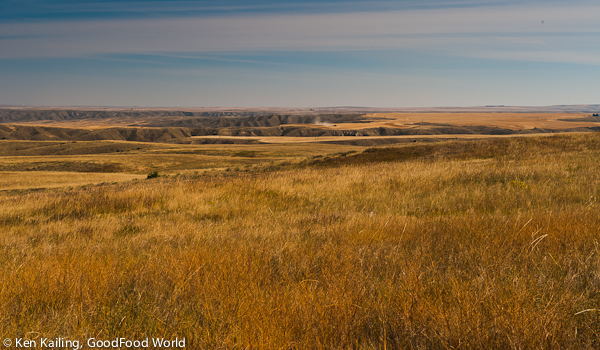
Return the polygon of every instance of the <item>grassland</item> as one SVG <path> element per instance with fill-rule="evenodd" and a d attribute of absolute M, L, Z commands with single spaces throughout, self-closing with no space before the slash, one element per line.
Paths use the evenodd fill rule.
<path fill-rule="evenodd" d="M 331 154 L 363 151 L 367 147 L 346 145 L 326 145 L 312 143 L 300 144 L 280 144 L 275 147 L 267 144 L 232 145 L 185 145 L 158 143 L 113 141 L 85 141 L 75 142 L 53 141 L 21 141 L 1 140 L 0 148 L 0 190 L 77 186 L 95 183 L 128 181 L 134 178 L 142 178 L 155 171 L 161 175 L 202 174 L 207 173 L 253 171 L 278 166 L 283 163 L 296 163 L 308 158 Z M 18 178 L 19 182 L 11 181 Z"/>
<path fill-rule="evenodd" d="M 416 143 L 394 147 L 366 149 L 354 146 L 313 144 L 275 145 L 204 145 L 191 149 L 176 145 L 135 146 L 119 160 L 115 152 L 91 156 L 82 154 L 56 155 L 86 162 L 133 164 L 119 171 L 144 174 L 153 158 L 155 168 L 172 171 L 169 177 L 36 191 L 5 191 L 0 193 L 0 276 L 0 334 L 6 337 L 97 339 L 161 337 L 185 337 L 189 349 L 552 349 L 594 349 L 600 345 L 600 247 L 599 237 L 600 135 L 594 133 L 522 138 Z M 32 162 L 42 161 L 31 147 L 21 149 L 32 154 L 11 161 L 25 173 Z M 186 172 L 185 158 L 207 166 L 210 172 Z"/>
<path fill-rule="evenodd" d="M 60 171 L 61 172 L 43 171 L 30 171 L 25 173 L 21 171 L 7 172 L 0 172 L 0 189 L 5 190 L 23 190 L 27 191 L 37 189 L 59 188 L 77 186 L 93 185 L 104 183 L 113 183 L 122 182 L 145 178 L 146 176 L 131 174 L 100 173 L 86 172 L 85 173 Z"/>

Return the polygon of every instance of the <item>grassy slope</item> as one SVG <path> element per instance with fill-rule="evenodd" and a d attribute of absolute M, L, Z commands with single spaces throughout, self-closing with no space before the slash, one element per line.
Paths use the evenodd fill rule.
<path fill-rule="evenodd" d="M 183 176 L 110 185 L 21 194 L 0 193 L 0 272 L 5 282 L 0 290 L 0 335 L 15 337 L 33 331 L 47 337 L 66 336 L 72 339 L 100 338 L 185 337 L 194 348 L 368 348 L 597 348 L 599 340 L 600 258 L 598 201 L 600 180 L 600 136 L 593 134 L 524 139 L 471 141 L 375 150 L 359 154 L 316 159 L 278 171 L 195 178 Z"/>
<path fill-rule="evenodd" d="M 284 162 L 294 162 L 324 153 L 324 146 L 319 144 L 243 145 L 182 145 L 153 143 L 110 141 L 86 141 L 74 142 L 52 141 L 5 141 L 0 141 L 0 190 L 73 186 L 112 181 L 124 181 L 156 171 L 162 174 L 201 173 L 225 170 L 236 171 L 247 171 Z M 345 145 L 332 145 L 326 147 L 325 152 L 344 152 L 362 150 L 366 147 Z"/>

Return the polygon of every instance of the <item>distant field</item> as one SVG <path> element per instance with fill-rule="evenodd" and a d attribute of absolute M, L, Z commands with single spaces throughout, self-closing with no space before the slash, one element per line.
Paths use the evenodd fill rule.
<path fill-rule="evenodd" d="M 133 178 L 138 178 L 155 171 L 162 175 L 195 174 L 208 174 L 217 172 L 254 172 L 283 164 L 295 164 L 317 157 L 329 157 L 352 152 L 361 152 L 370 147 L 379 147 L 412 143 L 438 143 L 447 140 L 464 140 L 525 137 L 535 135 L 493 135 L 464 134 L 458 135 L 364 136 L 276 137 L 231 137 L 211 136 L 192 137 L 192 140 L 232 141 L 232 144 L 179 144 L 115 141 L 83 141 L 73 142 L 51 141 L 0 141 L 0 172 L 7 174 L 0 182 L 0 190 L 27 188 L 28 184 L 33 188 L 52 188 L 80 184 L 127 181 Z M 18 172 L 25 174 L 18 184 L 12 183 L 12 179 L 19 178 Z M 237 140 L 256 142 L 252 144 L 236 144 Z M 553 134 L 538 134 L 539 138 Z M 80 175 L 59 176 L 64 173 Z"/>
<path fill-rule="evenodd" d="M 540 136 L 549 136 L 553 134 L 527 134 L 493 135 L 471 134 L 439 134 L 437 135 L 403 135 L 381 136 L 326 136 L 304 137 L 272 136 L 263 136 L 257 137 L 249 136 L 227 137 L 231 139 L 254 140 L 263 143 L 274 144 L 315 143 L 326 143 L 337 142 L 344 143 L 348 141 L 356 141 L 360 140 L 367 141 L 373 141 L 372 144 L 376 146 L 379 140 L 381 144 L 385 144 L 390 141 L 397 140 L 415 140 L 437 139 L 441 140 L 460 139 L 474 139 L 497 138 Z M 219 139 L 223 136 L 208 135 L 210 136 L 195 136 L 191 139 Z"/>
<path fill-rule="evenodd" d="M 51 188 L 107 182 L 120 182 L 142 177 L 156 170 L 160 175 L 199 174 L 218 172 L 242 172 L 255 171 L 284 163 L 297 163 L 315 156 L 363 151 L 365 146 L 339 145 L 329 145 L 325 148 L 320 144 L 311 143 L 261 144 L 240 145 L 228 144 L 185 145 L 158 143 L 99 141 L 64 142 L 58 141 L 12 141 L 2 140 L 0 144 L 0 190 L 31 188 Z"/>
<path fill-rule="evenodd" d="M 480 125 L 491 126 L 516 130 L 524 130 L 537 128 L 541 129 L 560 130 L 572 128 L 578 128 L 600 126 L 600 118 L 596 118 L 598 121 L 588 121 L 584 122 L 576 120 L 587 116 L 590 114 L 574 113 L 499 113 L 494 113 L 383 113 L 367 114 L 366 119 L 373 120 L 374 126 L 405 127 L 410 124 L 422 122 L 430 123 L 447 124 L 462 126 L 471 125 Z"/>
<path fill-rule="evenodd" d="M 75 172 L 53 171 L 55 172 L 43 171 L 11 172 L 0 171 L 0 190 L 18 190 L 41 189 L 69 187 L 77 187 L 85 185 L 104 183 L 122 182 L 145 178 L 145 176 L 130 174 L 100 173 L 87 173 Z"/>

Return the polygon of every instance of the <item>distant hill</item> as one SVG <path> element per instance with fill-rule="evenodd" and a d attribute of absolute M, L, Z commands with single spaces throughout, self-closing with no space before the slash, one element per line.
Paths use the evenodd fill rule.
<path fill-rule="evenodd" d="M 131 126 L 158 127 L 222 128 L 233 127 L 270 127 L 289 124 L 313 124 L 317 122 L 335 123 L 350 122 L 360 122 L 364 120 L 363 115 L 355 113 L 319 113 L 311 112 L 307 113 L 277 114 L 258 111 L 185 111 L 153 110 L 71 110 L 41 109 L 0 109 L 0 123 L 11 124 L 53 121 L 58 122 L 89 120 L 103 120 L 126 121 Z"/>
<path fill-rule="evenodd" d="M 468 126 L 439 125 L 423 123 L 412 128 L 406 129 L 378 127 L 370 129 L 367 124 L 365 129 L 344 130 L 340 129 L 327 129 L 305 126 L 248 127 L 209 128 L 164 127 L 160 128 L 138 127 L 121 127 L 86 129 L 24 125 L 0 125 L 0 140 L 60 141 L 96 141 L 103 140 L 149 142 L 178 143 L 251 143 L 256 141 L 240 139 L 227 139 L 228 137 L 245 136 L 271 136 L 306 137 L 339 136 L 401 136 L 444 135 L 466 135 L 470 134 L 487 135 L 501 135 L 564 132 L 572 131 L 583 132 L 600 131 L 600 127 L 579 128 L 560 130 L 549 130 L 536 128 L 527 130 L 515 130 L 477 125 Z M 210 136 L 219 135 L 225 139 L 212 139 L 192 138 L 196 136 Z"/>
<path fill-rule="evenodd" d="M 598 131 L 600 119 L 594 116 L 600 109 L 600 105 L 575 105 L 571 106 L 529 107 L 496 106 L 456 108 L 452 107 L 401 109 L 387 109 L 351 107 L 318 108 L 305 110 L 256 108 L 242 109 L 183 109 L 53 108 L 0 108 L 0 140 L 74 141 L 114 140 L 120 141 L 197 143 L 202 141 L 191 137 L 216 135 L 224 137 L 239 136 L 297 136 L 304 137 L 337 136 L 452 135 L 467 134 L 498 135 L 575 131 L 581 132 Z M 504 112 L 519 115 L 556 112 L 572 117 L 557 120 L 567 122 L 562 126 L 547 129 L 541 124 L 518 128 L 500 125 L 482 125 L 482 119 L 473 118 L 473 125 L 461 125 L 421 122 L 413 122 L 394 124 L 394 120 L 374 117 L 366 113 L 388 112 L 439 113 L 450 115 L 489 112 L 505 116 Z M 589 125 L 567 125 L 574 122 L 588 122 Z M 574 112 L 592 114 L 575 118 Z"/>
<path fill-rule="evenodd" d="M 527 106 L 509 106 L 495 105 L 475 107 L 439 107 L 403 108 L 336 107 L 301 109 L 271 108 L 191 108 L 185 109 L 165 108 L 161 109 L 115 108 L 74 108 L 0 107 L 0 123 L 9 124 L 28 122 L 47 121 L 104 120 L 125 120 L 136 126 L 169 127 L 263 127 L 290 124 L 312 124 L 319 121 L 329 123 L 358 122 L 364 121 L 364 115 L 370 113 L 414 112 L 419 113 L 459 113 L 480 112 L 533 113 L 600 113 L 600 104 L 583 105 Z"/>
<path fill-rule="evenodd" d="M 60 141 L 85 141 L 110 140 L 148 142 L 167 142 L 176 139 L 187 138 L 191 136 L 191 130 L 186 128 L 124 128 L 86 129 L 64 128 L 21 125 L 0 125 L 0 139 L 9 140 Z"/>

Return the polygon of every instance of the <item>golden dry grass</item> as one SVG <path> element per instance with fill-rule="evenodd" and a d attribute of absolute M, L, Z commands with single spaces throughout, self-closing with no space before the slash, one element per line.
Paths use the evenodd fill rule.
<path fill-rule="evenodd" d="M 323 123 L 311 126 L 315 128 L 342 130 L 359 130 L 373 128 L 398 128 L 403 129 L 414 128 L 416 123 L 449 124 L 456 126 L 468 126 L 481 125 L 516 130 L 530 130 L 536 128 L 554 130 L 565 130 L 574 128 L 595 127 L 600 126 L 600 122 L 586 121 L 573 121 L 572 119 L 586 118 L 591 114 L 577 113 L 554 113 L 494 112 L 437 112 L 433 113 L 413 112 L 403 112 L 401 113 L 373 113 L 365 114 L 366 121 L 353 123 Z M 303 124 L 294 124 L 294 126 L 303 126 Z"/>
<path fill-rule="evenodd" d="M 114 181 L 122 182 L 156 171 L 163 175 L 172 175 L 188 173 L 203 173 L 207 171 L 247 171 L 278 163 L 289 163 L 298 162 L 308 157 L 326 154 L 363 150 L 367 147 L 344 145 L 328 145 L 325 150 L 322 144 L 297 144 L 291 143 L 274 145 L 268 144 L 238 145 L 189 145 L 112 141 L 80 141 L 76 142 L 54 141 L 12 141 L 2 140 L 0 144 L 0 172 L 11 173 L 12 177 L 5 176 L 4 180 L 0 179 L 0 190 L 5 189 L 23 188 L 28 180 L 32 188 L 47 187 L 60 187 L 61 181 L 63 186 L 67 186 Z M 74 172 L 80 173 L 76 181 L 59 173 Z M 18 172 L 23 172 L 23 176 L 17 185 L 10 180 L 19 178 Z"/>
<path fill-rule="evenodd" d="M 553 136 L 546 132 L 545 134 L 518 134 L 496 135 L 474 134 L 446 134 L 424 135 L 413 135 L 355 136 L 326 136 L 306 137 L 296 136 L 298 137 L 282 136 L 228 136 L 227 139 L 254 140 L 262 143 L 275 144 L 319 143 L 328 142 L 367 140 L 388 140 L 417 139 L 421 140 L 428 139 L 442 140 L 463 139 L 479 139 L 502 138 L 533 137 Z M 223 136 L 210 135 L 208 136 L 193 136 L 192 139 L 219 139 Z M 331 128 L 346 128 L 349 123 L 339 125 Z M 317 126 L 320 127 L 327 128 L 327 126 Z M 351 126 L 347 129 L 353 129 Z"/>
<path fill-rule="evenodd" d="M 0 191 L 7 190 L 22 190 L 48 188 L 55 188 L 80 186 L 92 184 L 98 184 L 108 182 L 122 182 L 145 178 L 144 176 L 133 174 L 105 173 L 62 172 L 58 171 L 53 172 L 45 171 L 11 172 L 6 172 L 0 171 Z"/>
<path fill-rule="evenodd" d="M 598 126 L 600 123 L 592 122 L 568 121 L 570 119 L 575 119 L 589 116 L 589 114 L 577 113 L 492 113 L 379 113 L 367 114 L 366 116 L 372 120 L 373 127 L 405 127 L 413 123 L 423 122 L 434 123 L 440 123 L 464 126 L 467 125 L 482 125 L 519 130 L 538 128 L 547 129 L 563 129 Z M 360 123 L 354 126 L 361 129 Z"/>
<path fill-rule="evenodd" d="M 274 171 L 214 176 L 183 176 L 42 192 L 0 194 L 0 273 L 4 281 L 0 291 L 0 335 L 19 338 L 27 334 L 74 339 L 99 338 L 185 337 L 190 349 L 478 349 L 597 348 L 600 339 L 600 247 L 599 238 L 600 138 L 596 133 L 538 138 L 481 140 L 383 149 L 304 163 Z"/>

